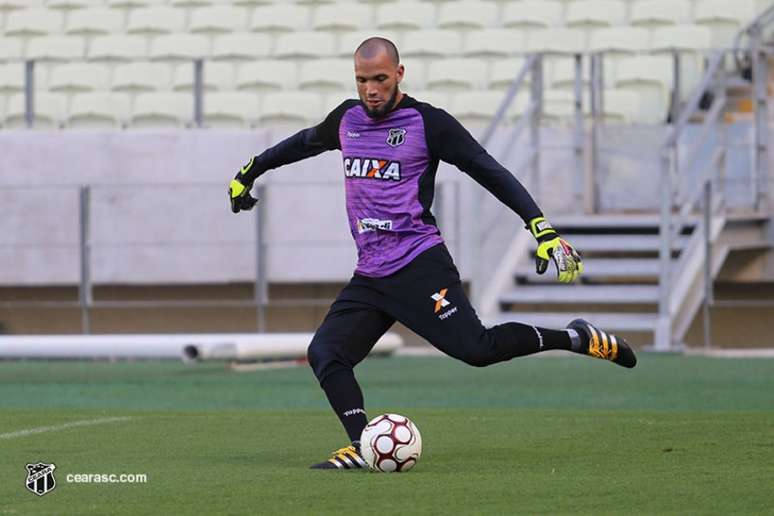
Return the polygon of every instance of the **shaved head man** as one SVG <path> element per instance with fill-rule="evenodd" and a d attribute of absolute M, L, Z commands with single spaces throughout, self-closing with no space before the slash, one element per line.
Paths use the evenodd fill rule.
<path fill-rule="evenodd" d="M 534 199 L 512 173 L 499 164 L 450 113 L 399 91 L 404 72 L 396 46 L 385 38 L 373 37 L 364 41 L 354 53 L 354 69 L 359 99 L 346 99 L 319 124 L 302 130 L 254 157 L 236 175 L 228 189 L 233 212 L 251 209 L 257 201 L 249 193 L 256 179 L 267 171 L 329 151 L 340 150 L 349 226 L 358 251 L 355 272 L 330 308 L 308 347 L 308 360 L 319 383 L 351 442 L 326 460 L 312 465 L 316 470 L 367 469 L 367 465 L 360 452 L 360 436 L 367 423 L 364 397 L 353 371 L 380 338 L 397 320 L 446 354 L 473 366 L 485 366 L 517 357 L 559 349 L 610 361 L 631 369 L 636 363 L 635 355 L 623 338 L 609 334 L 581 319 L 572 320 L 564 329 L 549 329 L 511 321 L 486 328 L 471 305 L 432 212 L 436 172 L 440 161 L 452 164 L 470 176 L 518 215 L 536 240 L 536 272 L 543 274 L 553 261 L 560 282 L 574 281 L 583 270 L 581 257 L 548 223 Z"/>
<path fill-rule="evenodd" d="M 398 90 L 404 74 L 404 67 L 400 63 L 398 50 L 392 42 L 386 39 L 378 37 L 374 37 L 366 40 L 359 45 L 354 55 L 355 75 L 359 98 L 366 108 L 367 115 L 373 118 L 382 118 L 399 103 L 403 94 Z"/>

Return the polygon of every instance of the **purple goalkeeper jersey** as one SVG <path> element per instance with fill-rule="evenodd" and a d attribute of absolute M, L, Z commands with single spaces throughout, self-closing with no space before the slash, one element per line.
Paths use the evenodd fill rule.
<path fill-rule="evenodd" d="M 404 95 L 395 108 L 381 118 L 370 118 L 360 100 L 347 100 L 331 112 L 321 124 L 301 131 L 257 156 L 236 178 L 248 185 L 267 170 L 316 155 L 326 150 L 341 149 L 346 193 L 346 206 L 350 228 L 358 250 L 357 274 L 372 277 L 385 277 L 401 269 L 421 253 L 443 241 L 431 211 L 437 167 L 440 160 L 453 164 L 468 174 L 527 221 L 542 214 L 533 199 L 516 178 L 489 155 L 453 117 L 442 110 Z"/>

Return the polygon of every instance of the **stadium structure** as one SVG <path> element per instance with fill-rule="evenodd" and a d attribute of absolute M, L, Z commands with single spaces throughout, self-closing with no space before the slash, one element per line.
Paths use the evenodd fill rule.
<path fill-rule="evenodd" d="M 774 4 L 759 0 L 306 1 L 254 0 L 0 0 L 0 320 L 5 346 L 29 335 L 312 332 L 356 262 L 343 207 L 343 179 L 338 153 L 330 153 L 264 175 L 257 186 L 259 207 L 255 215 L 231 215 L 225 193 L 227 181 L 249 158 L 298 129 L 315 124 L 344 99 L 356 97 L 351 54 L 364 38 L 378 34 L 396 42 L 407 70 L 402 90 L 454 114 L 535 196 L 555 226 L 582 251 L 587 269 L 580 283 L 565 286 L 533 272 L 531 238 L 520 220 L 460 171 L 441 165 L 433 211 L 482 318 L 489 323 L 512 319 L 555 328 L 580 315 L 660 352 L 694 348 L 770 346 L 767 318 L 774 314 L 774 141 L 772 99 L 774 87 Z M 410 344 L 422 345 L 406 331 L 398 330 Z"/>

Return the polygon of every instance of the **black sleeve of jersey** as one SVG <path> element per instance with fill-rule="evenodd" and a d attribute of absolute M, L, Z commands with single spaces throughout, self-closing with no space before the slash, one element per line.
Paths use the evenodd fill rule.
<path fill-rule="evenodd" d="M 532 197 L 516 177 L 493 158 L 453 116 L 441 109 L 426 105 L 422 111 L 425 124 L 426 136 L 430 154 L 441 160 L 454 165 L 466 173 L 527 222 L 536 217 L 543 216 L 541 211 Z"/>
<path fill-rule="evenodd" d="M 308 158 L 329 150 L 340 149 L 340 143 L 338 134 L 340 122 L 347 109 L 357 104 L 357 100 L 347 100 L 334 109 L 320 124 L 302 130 L 267 149 L 262 153 L 254 158 L 248 171 L 243 174 L 238 174 L 238 177 L 243 184 L 252 184 L 254 180 L 265 172 L 272 169 Z"/>

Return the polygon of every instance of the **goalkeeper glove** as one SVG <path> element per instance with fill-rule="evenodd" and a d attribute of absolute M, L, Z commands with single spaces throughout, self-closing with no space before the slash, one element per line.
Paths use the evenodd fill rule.
<path fill-rule="evenodd" d="M 536 254 L 536 270 L 539 275 L 545 273 L 548 267 L 549 260 L 553 261 L 557 269 L 559 282 L 568 283 L 574 281 L 583 271 L 583 265 L 580 255 L 568 242 L 561 238 L 544 217 L 536 217 L 529 221 L 527 227 L 538 242 Z"/>
<path fill-rule="evenodd" d="M 230 181 L 228 193 L 231 205 L 231 209 L 233 213 L 237 213 L 241 211 L 249 211 L 254 207 L 258 200 L 250 195 L 250 190 L 252 187 L 252 180 L 247 184 L 241 182 L 247 172 L 249 172 L 254 162 L 254 158 L 238 172 L 235 178 Z"/>

